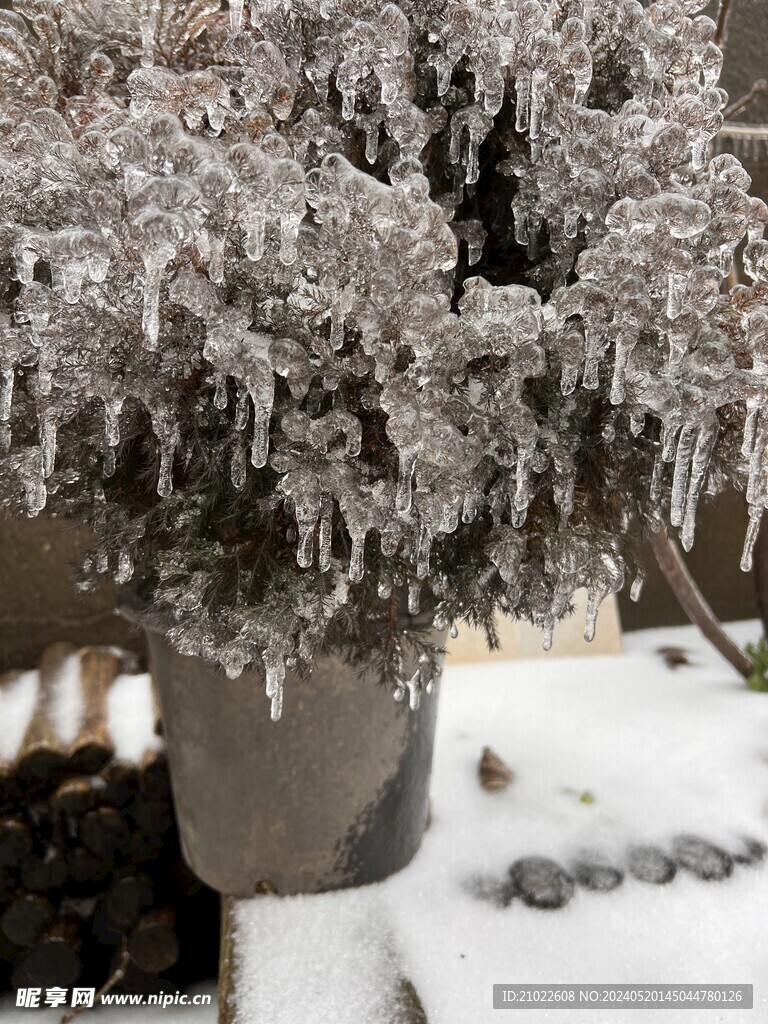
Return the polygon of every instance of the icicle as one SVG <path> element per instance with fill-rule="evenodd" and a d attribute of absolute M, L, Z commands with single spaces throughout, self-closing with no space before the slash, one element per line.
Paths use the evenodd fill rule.
<path fill-rule="evenodd" d="M 293 264 L 297 258 L 297 242 L 301 217 L 294 214 L 283 213 L 280 220 L 281 236 L 280 252 L 279 256 L 280 260 L 284 265 L 289 266 Z"/>
<path fill-rule="evenodd" d="M 408 600 L 407 605 L 409 614 L 413 616 L 418 615 L 420 608 L 421 585 L 417 583 L 410 583 L 408 589 Z"/>
<path fill-rule="evenodd" d="M 60 269 L 65 301 L 69 304 L 76 304 L 79 300 L 81 295 L 82 283 L 85 276 L 85 268 L 80 260 L 73 260 L 68 264 L 62 265 Z"/>
<path fill-rule="evenodd" d="M 541 227 L 542 217 L 535 215 L 531 215 L 528 219 L 528 243 L 527 247 L 528 257 L 531 262 L 538 261 L 539 245 L 539 232 Z"/>
<path fill-rule="evenodd" d="M 208 274 L 211 281 L 215 284 L 220 284 L 224 281 L 225 265 L 224 257 L 226 237 L 226 233 L 223 231 L 213 231 L 209 236 L 209 245 Z"/>
<path fill-rule="evenodd" d="M 269 445 L 269 429 L 272 412 L 272 405 L 266 405 L 254 391 L 250 393 L 254 408 L 254 430 L 251 457 L 252 464 L 259 469 L 267 464 Z"/>
<path fill-rule="evenodd" d="M 394 690 L 393 695 L 394 700 L 399 703 L 403 701 L 406 692 L 405 688 L 402 684 L 398 683 Z"/>
<path fill-rule="evenodd" d="M 242 383 L 238 383 L 234 421 L 234 425 L 237 430 L 244 430 L 247 426 L 249 415 L 249 393 L 247 388 Z"/>
<path fill-rule="evenodd" d="M 227 652 L 223 662 L 226 674 L 229 679 L 236 679 L 241 675 L 245 666 L 245 658 L 241 651 L 236 651 L 232 652 Z"/>
<path fill-rule="evenodd" d="M 569 363 L 563 362 L 561 368 L 561 378 L 560 385 L 562 396 L 570 395 L 575 389 L 578 381 L 579 367 L 579 363 Z"/>
<path fill-rule="evenodd" d="M 630 590 L 630 599 L 634 602 L 638 602 L 640 599 L 645 580 L 645 572 L 642 570 L 638 570 Z"/>
<path fill-rule="evenodd" d="M 423 526 L 421 527 L 416 559 L 416 574 L 419 579 L 425 579 L 429 572 L 430 554 L 432 539 L 430 532 Z"/>
<path fill-rule="evenodd" d="M 580 215 L 578 209 L 570 208 L 565 210 L 564 219 L 564 233 L 566 238 L 571 239 L 576 238 L 578 231 L 578 221 Z"/>
<path fill-rule="evenodd" d="M 365 156 L 369 164 L 374 165 L 378 157 L 379 123 L 372 120 L 366 126 L 366 137 Z"/>
<path fill-rule="evenodd" d="M 542 119 L 546 96 L 547 74 L 543 69 L 537 68 L 532 73 L 530 92 L 530 123 L 529 134 L 531 141 L 539 138 L 542 128 Z"/>
<path fill-rule="evenodd" d="M 0 423 L 7 423 L 10 419 L 15 377 L 15 370 L 11 368 L 9 369 L 0 369 Z"/>
<path fill-rule="evenodd" d="M 657 506 L 661 499 L 665 463 L 658 450 L 655 455 L 650 487 L 650 499 L 652 504 Z"/>
<path fill-rule="evenodd" d="M 366 533 L 353 535 L 350 557 L 349 574 L 349 578 L 351 582 L 360 582 L 364 578 L 365 570 L 364 560 L 365 552 L 365 545 Z"/>
<path fill-rule="evenodd" d="M 616 343 L 616 348 L 613 374 L 610 395 L 610 402 L 614 405 L 619 405 L 624 401 L 625 395 L 625 381 L 626 367 L 631 349 L 629 345 L 623 343 L 623 339 L 619 338 Z"/>
<path fill-rule="evenodd" d="M 476 491 L 471 491 L 464 494 L 462 509 L 462 522 L 466 524 L 473 522 L 477 515 L 480 503 L 480 494 Z"/>
<path fill-rule="evenodd" d="M 401 450 L 399 456 L 399 470 L 396 499 L 396 510 L 400 513 L 408 512 L 412 503 L 412 487 L 413 475 L 416 462 L 416 453 L 410 450 L 405 451 Z"/>
<path fill-rule="evenodd" d="M 592 82 L 592 68 L 591 66 L 574 73 L 574 104 L 583 104 Z"/>
<path fill-rule="evenodd" d="M 331 552 L 333 517 L 333 499 L 330 495 L 324 494 L 321 499 L 319 542 L 319 567 L 321 572 L 327 571 L 331 563 Z"/>
<path fill-rule="evenodd" d="M 392 589 L 391 583 L 385 582 L 381 582 L 378 584 L 377 591 L 378 597 L 382 600 L 387 600 L 391 597 Z"/>
<path fill-rule="evenodd" d="M 172 469 L 173 461 L 175 450 L 175 445 L 167 438 L 160 438 L 160 455 L 161 457 L 157 490 L 158 494 L 162 497 L 169 497 L 173 492 Z"/>
<path fill-rule="evenodd" d="M 703 169 L 707 161 L 707 154 L 710 138 L 711 137 L 705 130 L 700 130 L 692 144 L 692 168 L 697 171 Z"/>
<path fill-rule="evenodd" d="M 473 184 L 477 182 L 479 177 L 479 158 L 480 140 L 475 132 L 469 129 L 469 140 L 467 150 L 466 173 L 465 180 L 467 184 Z"/>
<path fill-rule="evenodd" d="M 530 91 L 531 93 L 531 79 L 530 74 L 526 68 L 518 70 L 515 84 L 516 94 L 516 120 L 515 127 L 517 132 L 524 133 L 527 129 L 529 125 Z"/>
<path fill-rule="evenodd" d="M 686 424 L 682 430 L 679 439 L 675 461 L 670 509 L 670 523 L 676 527 L 681 527 L 683 520 L 685 499 L 687 490 L 688 474 L 697 434 L 696 428 Z"/>
<path fill-rule="evenodd" d="M 36 475 L 24 478 L 23 483 L 25 490 L 25 497 L 27 505 L 28 515 L 33 518 L 44 508 L 47 500 L 47 490 L 42 475 Z"/>
<path fill-rule="evenodd" d="M 230 27 L 232 35 L 240 32 L 244 5 L 244 0 L 229 0 Z"/>
<path fill-rule="evenodd" d="M 745 420 L 743 440 L 741 450 L 741 454 L 749 458 L 754 450 L 756 437 L 759 413 L 759 406 L 756 406 L 752 401 L 747 400 L 747 415 Z M 2 416 L 0 413 L 0 421 L 2 421 Z"/>
<path fill-rule="evenodd" d="M 265 246 L 266 223 L 263 211 L 257 208 L 251 208 L 248 212 L 248 218 L 244 243 L 244 247 L 247 257 L 257 263 L 263 257 Z"/>
<path fill-rule="evenodd" d="M 121 398 L 104 398 L 104 439 L 107 446 L 114 447 L 118 445 L 120 440 L 119 419 L 124 400 Z"/>
<path fill-rule="evenodd" d="M 542 646 L 544 651 L 550 651 L 552 647 L 555 623 L 553 618 L 549 617 L 544 621 L 542 628 L 543 635 Z"/>
<path fill-rule="evenodd" d="M 125 549 L 120 552 L 118 559 L 118 567 L 115 579 L 118 584 L 125 584 L 130 580 L 134 572 L 134 564 L 129 552 Z"/>
<path fill-rule="evenodd" d="M 521 529 L 526 521 L 527 515 L 527 507 L 521 509 L 513 508 L 511 512 L 511 524 L 516 529 Z"/>
<path fill-rule="evenodd" d="M 142 47 L 141 66 L 149 69 L 154 63 L 154 49 L 160 4 L 159 0 L 143 0 L 142 5 L 140 31 L 141 29 Z"/>
<path fill-rule="evenodd" d="M 239 491 L 245 486 L 246 478 L 246 452 L 241 442 L 235 442 L 231 459 L 230 471 L 231 481 L 235 489 Z"/>
<path fill-rule="evenodd" d="M 749 514 L 749 521 L 741 561 L 741 569 L 745 572 L 751 571 L 753 564 L 753 553 L 759 530 L 763 511 L 762 507 L 751 506 Z"/>
<path fill-rule="evenodd" d="M 344 89 L 342 93 L 342 116 L 345 121 L 349 121 L 353 119 L 355 111 L 356 93 L 354 89 Z"/>
<path fill-rule="evenodd" d="M 26 286 L 32 285 L 34 279 L 35 267 L 40 255 L 31 248 L 25 247 L 22 242 L 16 249 L 16 269 L 18 278 L 20 283 Z"/>
<path fill-rule="evenodd" d="M 705 480 L 711 457 L 717 438 L 717 428 L 707 430 L 701 429 L 698 434 L 692 463 L 690 481 L 688 489 L 682 525 L 681 539 L 684 550 L 689 551 L 693 545 L 696 514 L 699 497 Z"/>
<path fill-rule="evenodd" d="M 344 341 L 344 313 L 342 292 L 339 288 L 334 290 L 332 297 L 331 310 L 331 332 L 330 337 L 332 348 L 336 351 L 342 348 Z"/>
<path fill-rule="evenodd" d="M 283 684 L 285 676 L 285 666 L 282 654 L 276 647 L 268 647 L 262 654 L 265 668 L 266 680 L 266 697 L 271 700 L 271 719 L 275 721 L 279 720 L 282 714 L 283 698 Z"/>
<path fill-rule="evenodd" d="M 46 415 L 44 416 L 40 425 L 40 438 L 43 460 L 43 477 L 46 479 L 52 475 L 54 468 L 56 451 L 57 431 L 58 425 L 54 417 Z"/>
<path fill-rule="evenodd" d="M 222 373 L 216 373 L 214 377 L 214 382 L 215 388 L 213 402 L 215 408 L 222 410 L 226 409 L 228 404 L 228 399 L 226 381 L 226 376 Z M 246 416 L 247 414 L 247 405 L 246 407 Z"/>
<path fill-rule="evenodd" d="M 145 275 L 143 293 L 143 308 L 142 325 L 146 340 L 146 347 L 151 351 L 156 349 L 159 335 L 159 314 L 160 292 L 163 271 L 168 261 L 159 261 L 151 255 L 144 255 Z"/>
<path fill-rule="evenodd" d="M 297 562 L 300 567 L 307 568 L 312 565 L 314 554 L 314 534 L 320 509 L 314 504 L 302 504 L 297 502 L 295 508 L 295 514 L 298 526 L 298 537 Z"/>
<path fill-rule="evenodd" d="M 451 639 L 455 639 L 459 636 L 459 631 L 457 626 L 454 622 L 450 628 L 449 634 Z"/>
<path fill-rule="evenodd" d="M 588 596 L 584 637 L 585 641 L 590 642 L 594 640 L 596 629 L 596 624 L 601 603 L 607 595 L 608 591 L 604 590 L 597 590 L 589 589 Z"/>
<path fill-rule="evenodd" d="M 116 459 L 115 448 L 107 446 L 104 446 L 102 453 L 102 474 L 105 478 L 109 478 L 114 474 L 116 466 Z"/>
<path fill-rule="evenodd" d="M 670 271 L 668 277 L 667 317 L 671 320 L 677 319 L 682 314 L 687 286 L 687 279 L 685 275 Z"/>

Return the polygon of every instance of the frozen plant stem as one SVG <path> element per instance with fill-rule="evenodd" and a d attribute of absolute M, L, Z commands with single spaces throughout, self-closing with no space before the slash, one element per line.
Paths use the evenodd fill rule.
<path fill-rule="evenodd" d="M 657 532 L 649 534 L 649 541 L 659 566 L 679 603 L 690 620 L 729 663 L 746 679 L 753 673 L 753 667 L 750 661 L 728 637 L 687 569 L 678 546 L 670 537 L 666 529 L 662 528 Z"/>

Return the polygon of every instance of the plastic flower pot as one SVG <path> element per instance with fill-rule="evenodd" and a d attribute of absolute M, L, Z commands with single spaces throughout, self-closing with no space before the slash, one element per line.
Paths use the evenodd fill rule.
<path fill-rule="evenodd" d="M 437 688 L 414 710 L 394 700 L 390 691 L 377 685 L 372 671 L 361 671 L 330 655 L 319 658 L 309 680 L 287 672 L 283 716 L 273 723 L 262 670 L 250 666 L 234 681 L 205 660 L 176 653 L 159 626 L 123 606 L 123 613 L 145 626 L 163 719 L 177 819 L 185 858 L 198 877 L 223 894 L 246 897 L 264 890 L 266 882 L 281 894 L 312 893 L 378 882 L 407 865 L 418 849 L 427 822 L 429 786 L 437 708 Z"/>

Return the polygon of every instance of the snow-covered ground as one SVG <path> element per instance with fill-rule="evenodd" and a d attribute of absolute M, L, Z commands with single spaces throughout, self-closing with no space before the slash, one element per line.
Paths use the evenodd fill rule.
<path fill-rule="evenodd" d="M 506 908 L 480 892 L 504 880 L 514 859 L 532 854 L 550 857 L 566 866 L 587 847 L 623 868 L 628 845 L 654 842 L 667 849 L 675 835 L 692 832 L 735 853 L 745 835 L 768 843 L 768 695 L 752 693 L 691 628 L 646 631 L 625 636 L 623 656 L 526 661 L 447 667 L 442 691 L 432 797 L 433 821 L 414 863 L 389 881 L 363 890 L 288 899 L 266 896 L 238 904 L 237 919 L 249 970 L 240 987 L 243 1011 L 237 1024 L 401 1024 L 393 1008 L 399 978 L 410 979 L 432 1024 L 484 1024 L 499 1019 L 491 1008 L 493 983 L 753 983 L 755 1010 L 536 1010 L 532 1021 L 571 1024 L 696 1024 L 719 1021 L 741 1024 L 768 1021 L 768 865 L 738 866 L 728 880 L 708 883 L 681 871 L 669 885 L 655 886 L 627 877 L 616 891 L 600 894 L 579 889 L 563 910 L 540 911 L 515 900 Z M 478 784 L 477 765 L 485 745 L 491 746 L 515 773 L 515 781 L 503 792 L 487 793 Z M 156 1021 L 214 1021 L 214 1009 L 157 1011 Z M 685 649 L 690 664 L 670 669 L 657 649 L 672 646 Z M 740 645 L 760 635 L 756 622 L 728 627 Z M 27 1012 L 0 1006 L 0 1016 L 10 1024 L 28 1020 Z M 136 1011 L 99 1013 L 104 1024 L 129 1019 Z M 59 1014 L 39 1013 L 36 1020 L 53 1022 Z M 529 1011 L 512 1018 L 528 1024 Z M 155 1021 L 145 1008 L 140 1019 Z"/>

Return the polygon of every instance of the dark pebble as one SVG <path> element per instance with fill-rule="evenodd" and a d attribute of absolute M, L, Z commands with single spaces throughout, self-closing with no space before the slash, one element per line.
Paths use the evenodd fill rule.
<path fill-rule="evenodd" d="M 508 893 L 508 903 L 515 895 L 529 906 L 544 909 L 558 909 L 566 905 L 574 894 L 574 880 L 557 862 L 541 857 L 528 857 L 516 861 L 509 869 L 512 885 Z"/>
<path fill-rule="evenodd" d="M 768 852 L 768 847 L 760 841 L 749 838 L 744 838 L 742 842 L 742 849 L 733 855 L 734 862 L 741 865 L 756 865 L 764 861 Z"/>
<path fill-rule="evenodd" d="M 620 886 L 624 877 L 623 872 L 619 869 L 604 863 L 585 861 L 579 861 L 572 866 L 572 870 L 576 883 L 586 889 L 597 892 L 609 892 Z"/>
<path fill-rule="evenodd" d="M 685 835 L 677 838 L 673 844 L 673 855 L 678 865 L 703 880 L 719 880 L 727 878 L 732 874 L 734 865 L 733 858 L 724 850 L 696 836 Z"/>
<path fill-rule="evenodd" d="M 674 878 L 677 870 L 675 862 L 668 857 L 662 850 L 654 846 L 635 846 L 628 851 L 628 870 L 637 880 L 653 884 L 667 884 Z"/>

